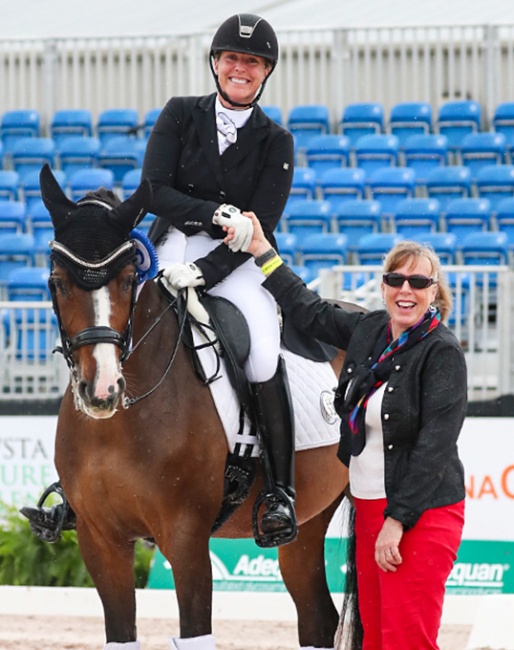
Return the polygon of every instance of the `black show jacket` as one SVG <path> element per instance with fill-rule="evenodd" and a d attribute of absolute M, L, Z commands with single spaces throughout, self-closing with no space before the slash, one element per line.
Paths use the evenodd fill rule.
<path fill-rule="evenodd" d="M 223 202 L 234 205 L 243 211 L 254 211 L 261 222 L 267 238 L 275 246 L 274 233 L 288 198 L 293 176 L 294 160 L 294 148 L 292 135 L 264 114 L 259 106 L 255 106 L 247 123 L 238 131 L 237 140 L 220 157 L 215 116 L 215 94 L 199 97 L 176 97 L 169 100 L 156 121 L 147 144 L 141 177 L 150 179 L 153 191 L 151 210 L 157 217 L 148 233 L 154 244 L 171 224 L 189 236 L 204 231 L 216 240 L 226 236 L 221 227 L 212 224 L 213 213 Z M 225 246 L 220 246 L 197 262 L 206 280 L 206 289 L 211 288 L 248 259 L 250 255 L 241 252 L 233 253 Z"/>

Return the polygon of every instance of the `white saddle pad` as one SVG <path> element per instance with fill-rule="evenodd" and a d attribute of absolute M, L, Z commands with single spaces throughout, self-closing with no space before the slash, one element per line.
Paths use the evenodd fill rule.
<path fill-rule="evenodd" d="M 337 385 L 337 378 L 329 362 L 315 362 L 296 355 L 283 348 L 281 352 L 285 359 L 292 397 L 295 419 L 296 451 L 336 444 L 339 440 L 339 432 L 340 420 L 333 407 L 333 390 Z M 223 366 L 218 377 L 209 386 L 226 434 L 230 451 L 239 455 L 247 455 L 258 456 L 259 452 L 257 439 L 250 429 L 250 424 L 246 416 L 242 427 L 240 420 L 240 405 Z M 216 371 L 217 360 L 212 348 L 205 348 L 198 353 L 206 375 L 210 378 Z M 206 342 L 195 331 L 194 336 L 195 344 Z"/>

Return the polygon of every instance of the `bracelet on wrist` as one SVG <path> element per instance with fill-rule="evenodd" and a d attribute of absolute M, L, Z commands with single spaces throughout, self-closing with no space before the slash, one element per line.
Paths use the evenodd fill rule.
<path fill-rule="evenodd" d="M 259 257 L 255 258 L 255 262 L 257 266 L 262 267 L 265 263 L 269 261 L 278 255 L 277 251 L 272 247 L 271 248 L 261 255 Z"/>
<path fill-rule="evenodd" d="M 261 271 L 267 276 L 271 274 L 274 270 L 283 264 L 282 259 L 277 253 L 272 259 L 267 262 L 261 267 Z"/>

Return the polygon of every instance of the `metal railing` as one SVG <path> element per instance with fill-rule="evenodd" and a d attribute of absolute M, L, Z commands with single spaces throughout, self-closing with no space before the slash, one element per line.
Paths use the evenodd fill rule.
<path fill-rule="evenodd" d="M 280 30 L 278 34 L 281 48 L 280 64 L 270 79 L 262 103 L 279 105 L 285 116 L 293 106 L 305 103 L 325 104 L 329 107 L 335 128 L 345 105 L 365 101 L 380 101 L 388 112 L 395 103 L 406 101 L 428 101 L 435 110 L 446 100 L 473 98 L 484 107 L 484 126 L 498 103 L 512 100 L 511 86 L 514 75 L 514 25 L 443 25 L 436 27 L 401 27 Z M 0 42 L 0 94 L 4 111 L 20 108 L 39 109 L 46 127 L 56 109 L 89 108 L 95 117 L 106 108 L 128 107 L 138 109 L 141 119 L 148 110 L 161 107 L 170 96 L 212 93 L 214 87 L 208 64 L 208 52 L 213 33 L 201 32 L 188 35 L 158 35 L 151 37 L 122 37 L 38 39 L 6 39 Z"/>
<path fill-rule="evenodd" d="M 52 353 L 58 342 L 58 329 L 51 302 L 33 301 L 14 302 L 0 301 L 0 401 L 12 400 L 39 399 L 44 400 L 61 397 L 68 382 L 69 372 L 61 355 Z"/>

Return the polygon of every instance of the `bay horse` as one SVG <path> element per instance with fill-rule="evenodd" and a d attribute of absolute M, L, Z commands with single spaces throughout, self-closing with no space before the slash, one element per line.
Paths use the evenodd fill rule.
<path fill-rule="evenodd" d="M 40 175 L 42 195 L 54 225 L 50 286 L 61 332 L 63 351 L 70 366 L 70 383 L 61 402 L 56 431 L 55 464 L 65 494 L 74 511 L 80 552 L 101 599 L 105 617 L 106 649 L 138 650 L 133 562 L 135 540 L 151 537 L 172 566 L 180 617 L 180 638 L 171 639 L 171 649 L 210 650 L 216 648 L 211 628 L 212 582 L 209 541 L 223 498 L 227 440 L 208 387 L 199 379 L 181 337 L 179 321 L 156 281 L 147 281 L 135 301 L 137 276 L 131 232 L 150 207 L 151 185 L 145 180 L 127 201 L 109 204 L 104 189 L 74 203 L 62 191 L 47 165 Z M 341 501 L 348 482 L 347 472 L 336 456 L 336 444 L 296 453 L 296 504 L 299 529 L 297 540 L 277 549 L 282 578 L 297 608 L 300 647 L 334 649 L 339 616 L 329 591 L 325 574 L 324 541 L 329 522 Z M 264 484 L 261 467 L 247 499 L 214 534 L 218 538 L 252 538 L 252 505 Z"/>

